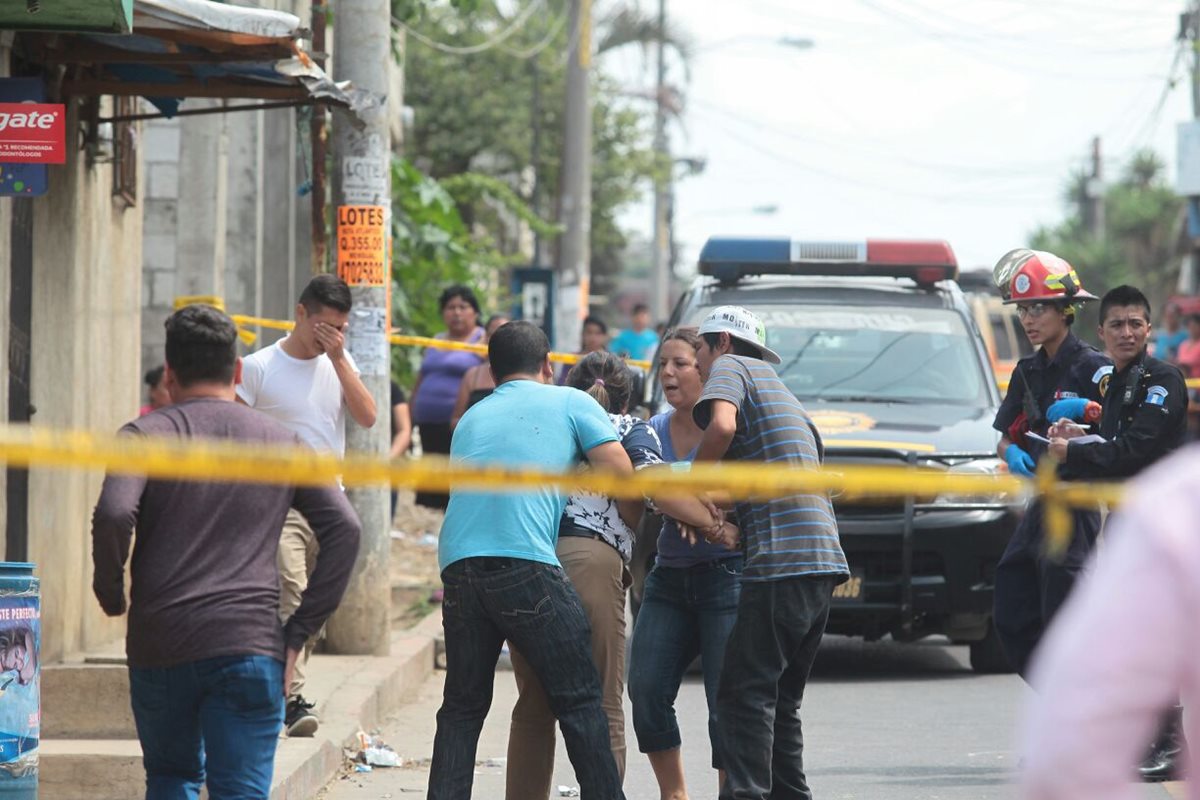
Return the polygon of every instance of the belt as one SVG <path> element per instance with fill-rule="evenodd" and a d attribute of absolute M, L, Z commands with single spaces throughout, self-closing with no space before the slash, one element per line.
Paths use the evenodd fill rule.
<path fill-rule="evenodd" d="M 564 520 L 560 524 L 558 534 L 560 538 L 565 537 L 581 538 L 590 539 L 602 542 L 615 550 L 619 550 L 614 543 L 605 538 L 602 534 L 590 529 L 582 527 L 575 523 Z"/>

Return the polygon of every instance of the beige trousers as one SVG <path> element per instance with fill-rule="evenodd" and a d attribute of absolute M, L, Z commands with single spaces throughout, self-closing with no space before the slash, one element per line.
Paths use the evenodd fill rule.
<path fill-rule="evenodd" d="M 593 657 L 599 673 L 602 687 L 602 705 L 608 718 L 611 747 L 622 780 L 625 772 L 626 754 L 623 702 L 626 641 L 626 592 L 629 574 L 616 550 L 599 539 L 564 536 L 558 539 L 557 555 L 581 600 L 590 624 Z M 512 649 L 511 656 L 519 697 L 512 713 L 506 775 L 506 800 L 545 800 L 550 796 L 556 747 L 555 719 L 545 694 L 528 662 Z"/>
<path fill-rule="evenodd" d="M 277 562 L 280 578 L 279 616 L 282 624 L 286 622 L 300 605 L 302 594 L 307 586 L 309 576 L 315 566 L 319 546 L 314 533 L 304 517 L 294 509 L 289 510 L 282 529 L 277 556 Z M 300 694 L 305 682 L 305 668 L 317 636 L 307 642 L 295 665 L 292 682 L 288 689 L 289 699 Z"/>

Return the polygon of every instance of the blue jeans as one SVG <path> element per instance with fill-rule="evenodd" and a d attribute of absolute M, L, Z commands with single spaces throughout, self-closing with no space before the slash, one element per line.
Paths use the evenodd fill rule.
<path fill-rule="evenodd" d="M 713 768 L 722 769 L 717 726 L 717 695 L 726 642 L 736 620 L 743 560 L 740 555 L 683 568 L 655 566 L 646 578 L 642 604 L 637 617 L 631 641 L 629 692 L 633 710 L 633 724 L 641 752 L 650 753 L 673 749 L 682 745 L 674 704 L 685 670 L 697 655 L 701 656 L 708 710 L 708 724 Z"/>
<path fill-rule="evenodd" d="M 579 785 L 582 800 L 624 800 L 621 783 L 612 752 L 598 673 L 592 658 L 590 629 L 582 604 L 560 567 L 521 559 L 479 556 L 452 563 L 442 573 L 444 592 L 442 605 L 447 665 L 443 703 L 438 713 L 428 793 L 429 800 L 460 800 L 471 796 L 478 738 L 492 701 L 495 669 L 504 639 L 509 640 L 531 666 L 547 696 L 551 709 L 558 720 Z"/>
<path fill-rule="evenodd" d="M 283 661 L 266 656 L 246 655 L 205 659 L 166 668 L 129 668 L 131 702 L 147 776 L 146 800 L 196 800 L 206 779 L 210 800 L 265 800 L 269 797 L 275 751 L 284 716 Z"/>
<path fill-rule="evenodd" d="M 718 695 L 720 736 L 726 779 L 719 796 L 723 800 L 812 800 L 803 767 L 803 736 L 799 709 L 809 674 L 827 623 L 835 577 L 814 576 L 747 582 L 742 585 L 737 622 L 729 638 Z"/>

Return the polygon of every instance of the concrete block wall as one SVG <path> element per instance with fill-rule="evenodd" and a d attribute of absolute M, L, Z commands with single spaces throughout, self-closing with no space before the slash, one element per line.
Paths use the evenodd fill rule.
<path fill-rule="evenodd" d="M 82 151 L 69 147 L 67 164 L 50 170 L 50 190 L 34 204 L 34 239 L 31 389 L 35 425 L 112 432 L 135 415 L 139 406 L 142 281 L 142 189 L 132 207 L 114 196 L 111 164 L 90 165 Z M 96 647 L 123 635 L 124 620 L 104 617 L 92 595 L 90 518 L 103 476 L 94 472 L 35 470 L 31 473 L 28 504 L 30 555 L 42 580 L 42 659 L 52 663 L 67 654 Z M 78 126 L 78 103 L 68 105 L 68 131 Z M 140 182 L 144 184 L 144 169 L 139 168 Z"/>
<path fill-rule="evenodd" d="M 146 124 L 144 152 L 146 161 L 146 217 L 144 230 L 141 363 L 144 370 L 161 363 L 164 338 L 162 323 L 172 310 L 175 297 L 185 295 L 213 295 L 222 297 L 229 312 L 290 320 L 297 295 L 311 275 L 311 201 L 297 191 L 308 175 L 296 113 L 292 108 L 151 121 Z M 281 334 L 263 330 L 256 348 L 276 340 Z M 188 101 L 187 108 L 201 107 L 201 101 Z"/>
<path fill-rule="evenodd" d="M 162 323 L 171 312 L 176 291 L 177 246 L 176 235 L 178 221 L 179 165 L 181 149 L 181 120 L 156 119 L 143 122 L 141 145 L 145 176 L 143 236 L 142 353 L 141 364 L 143 371 L 161 362 L 165 337 Z"/>

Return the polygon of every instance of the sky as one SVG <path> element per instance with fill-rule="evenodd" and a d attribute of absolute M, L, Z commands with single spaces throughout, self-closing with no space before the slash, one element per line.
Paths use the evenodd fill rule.
<path fill-rule="evenodd" d="M 1176 40 L 1181 0 L 739 0 L 668 0 L 668 17 L 695 42 L 689 77 L 673 58 L 668 81 L 686 93 L 686 112 L 669 130 L 674 155 L 706 158 L 704 174 L 679 180 L 676 190 L 676 237 L 681 246 L 680 273 L 689 273 L 704 239 L 715 234 L 782 235 L 808 239 L 943 238 L 951 243 L 963 268 L 991 267 L 1004 252 L 1027 243 L 1032 230 L 1064 218 L 1063 190 L 1070 172 L 1090 163 L 1092 137 L 1101 136 L 1105 180 L 1117 179 L 1133 151 L 1149 145 L 1167 161 L 1174 181 L 1176 124 L 1192 117 L 1188 63 Z M 635 47 L 604 55 L 604 68 L 634 91 L 653 87 L 655 64 Z M 646 199 L 621 216 L 624 227 L 649 234 L 653 217 L 648 191 Z M 780 44 L 781 37 L 811 38 L 813 47 L 802 50 Z M 655 0 L 641 0 L 643 10 L 654 11 Z M 778 206 L 774 214 L 762 214 L 762 206 Z"/>

